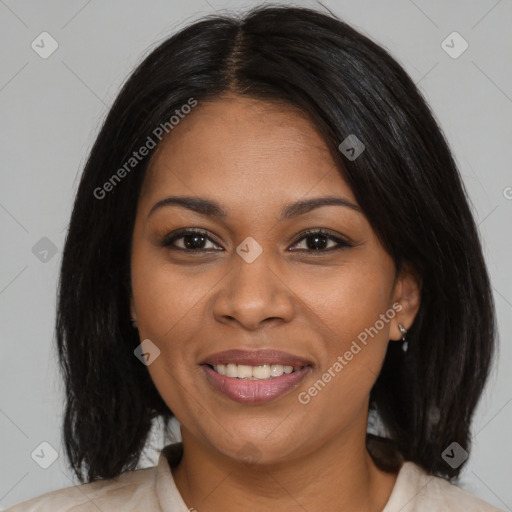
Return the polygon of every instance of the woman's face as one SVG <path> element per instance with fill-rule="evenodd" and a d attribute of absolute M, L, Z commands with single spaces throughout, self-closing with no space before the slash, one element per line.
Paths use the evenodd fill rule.
<path fill-rule="evenodd" d="M 396 274 L 394 264 L 356 203 L 353 193 L 342 178 L 322 138 L 309 121 L 285 106 L 232 96 L 215 102 L 201 103 L 163 141 L 152 158 L 138 204 L 132 250 L 132 316 L 136 317 L 141 341 L 149 339 L 161 352 L 147 367 L 160 395 L 182 424 L 183 436 L 234 459 L 279 462 L 312 452 L 325 443 L 365 434 L 369 393 L 377 377 L 390 339 L 400 339 L 397 320 L 409 327 L 417 308 L 412 277 Z M 154 205 L 173 195 L 215 203 L 226 213 L 221 217 L 205 208 L 198 212 L 175 203 Z M 340 204 L 294 208 L 295 203 L 328 197 L 340 199 Z M 173 241 L 169 235 L 185 228 L 202 232 L 198 235 L 180 233 Z M 304 234 L 321 229 L 328 234 Z"/>

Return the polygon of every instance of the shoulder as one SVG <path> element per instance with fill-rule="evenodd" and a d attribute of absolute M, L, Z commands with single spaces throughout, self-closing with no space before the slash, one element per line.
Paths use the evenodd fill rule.
<path fill-rule="evenodd" d="M 468 512 L 501 512 L 500 510 L 459 487 L 442 478 L 430 475 L 417 465 L 411 462 L 405 462 L 400 471 L 396 483 L 389 500 L 383 512 L 440 512 L 448 511 L 453 512 L 461 511 Z"/>
<path fill-rule="evenodd" d="M 91 483 L 81 484 L 53 491 L 25 501 L 8 508 L 6 512 L 85 512 L 103 510 L 129 511 L 127 510 L 160 510 L 154 486 L 157 467 L 152 467 L 130 471 L 127 471 L 112 479 L 100 480 Z"/>

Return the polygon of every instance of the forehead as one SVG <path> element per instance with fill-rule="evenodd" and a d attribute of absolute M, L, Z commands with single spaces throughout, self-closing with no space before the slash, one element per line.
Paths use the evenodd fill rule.
<path fill-rule="evenodd" d="M 266 203 L 277 194 L 295 200 L 310 193 L 316 195 L 336 192 L 355 202 L 352 192 L 341 176 L 324 139 L 311 121 L 303 114 L 286 104 L 236 96 L 229 96 L 219 100 L 201 103 L 175 127 L 162 141 L 152 157 L 143 186 L 141 197 L 148 201 L 155 201 L 166 195 L 181 193 L 189 195 L 223 197 L 225 203 L 241 209 L 250 201 L 252 208 Z"/>

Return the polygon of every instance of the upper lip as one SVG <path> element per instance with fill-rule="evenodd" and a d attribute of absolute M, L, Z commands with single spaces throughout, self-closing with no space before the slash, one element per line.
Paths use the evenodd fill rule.
<path fill-rule="evenodd" d="M 279 364 L 285 366 L 303 367 L 301 366 L 313 365 L 310 361 L 302 357 L 276 350 L 252 350 L 252 351 L 236 349 L 232 349 L 213 354 L 206 357 L 200 364 L 206 364 L 214 366 L 221 364 L 236 364 L 252 366 L 258 366 L 266 364 Z"/>

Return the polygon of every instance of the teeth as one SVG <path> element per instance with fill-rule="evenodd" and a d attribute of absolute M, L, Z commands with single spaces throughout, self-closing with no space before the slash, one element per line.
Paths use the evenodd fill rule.
<path fill-rule="evenodd" d="M 266 379 L 270 378 L 271 374 L 271 369 L 270 365 L 265 364 L 265 365 L 253 367 L 246 367 L 250 369 L 251 376 L 257 379 Z"/>
<path fill-rule="evenodd" d="M 248 378 L 253 377 L 253 370 L 251 366 L 241 365 L 237 365 L 236 364 L 238 373 L 237 376 L 239 378 Z"/>
<path fill-rule="evenodd" d="M 228 364 L 227 366 L 226 364 L 226 375 L 229 377 L 238 377 L 237 365 L 232 364 Z"/>
<path fill-rule="evenodd" d="M 275 364 L 277 365 L 271 365 L 270 370 L 272 377 L 276 377 L 281 376 L 284 372 L 284 367 L 283 365 L 279 365 Z"/>
<path fill-rule="evenodd" d="M 258 366 L 241 365 L 233 364 L 221 364 L 213 366 L 215 371 L 222 375 L 234 378 L 253 380 L 262 380 L 280 376 L 284 374 L 289 374 L 302 368 L 299 366 L 295 367 L 286 365 L 274 364 L 270 365 L 266 364 Z"/>

